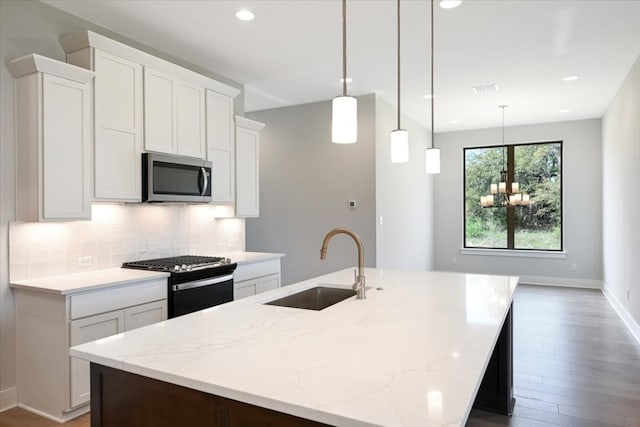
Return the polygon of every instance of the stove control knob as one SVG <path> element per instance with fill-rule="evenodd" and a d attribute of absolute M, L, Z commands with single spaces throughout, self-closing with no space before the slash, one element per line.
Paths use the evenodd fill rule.
<path fill-rule="evenodd" d="M 187 270 L 187 266 L 186 264 L 182 264 L 180 269 L 181 271 L 185 271 Z"/>
<path fill-rule="evenodd" d="M 173 268 L 174 271 L 180 271 L 180 267 L 179 265 L 175 265 Z"/>
<path fill-rule="evenodd" d="M 194 266 L 190 264 L 186 266 L 187 271 L 191 271 L 193 267 Z"/>

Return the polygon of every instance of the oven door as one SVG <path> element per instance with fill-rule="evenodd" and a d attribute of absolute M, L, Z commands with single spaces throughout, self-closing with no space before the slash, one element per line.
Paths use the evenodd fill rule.
<path fill-rule="evenodd" d="M 172 318 L 228 302 L 233 301 L 233 273 L 228 275 L 220 276 L 172 285 L 170 291 L 168 318 Z"/>

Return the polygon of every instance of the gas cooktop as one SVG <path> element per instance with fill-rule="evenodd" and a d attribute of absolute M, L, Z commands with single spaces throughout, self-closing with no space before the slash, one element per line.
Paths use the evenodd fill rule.
<path fill-rule="evenodd" d="M 128 262 L 123 263 L 122 268 L 142 269 L 146 270 L 172 272 L 184 272 L 203 269 L 212 269 L 229 266 L 233 263 L 229 258 L 221 257 L 185 255 L 187 256 L 180 256 L 145 260 Z"/>

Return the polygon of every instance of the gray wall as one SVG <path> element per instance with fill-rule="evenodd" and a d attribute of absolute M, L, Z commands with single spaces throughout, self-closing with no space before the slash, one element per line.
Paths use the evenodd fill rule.
<path fill-rule="evenodd" d="M 507 143 L 563 140 L 563 151 L 564 233 L 566 258 L 555 259 L 526 256 L 511 257 L 496 255 L 469 255 L 460 253 L 463 243 L 463 147 L 500 144 L 501 138 L 500 128 L 455 132 L 438 134 L 436 138 L 442 151 L 442 172 L 436 179 L 435 213 L 437 250 L 435 259 L 436 269 L 466 272 L 521 275 L 526 282 L 551 283 L 600 287 L 603 276 L 602 267 L 602 207 L 601 136 L 601 123 L 599 119 L 507 127 L 504 134 Z M 576 264 L 576 271 L 572 271 L 571 264 Z M 454 257 L 458 264 L 451 263 Z"/>
<path fill-rule="evenodd" d="M 376 265 L 375 204 L 375 96 L 358 96 L 358 142 L 354 144 L 333 144 L 330 139 L 331 125 L 331 101 L 320 102 L 248 113 L 246 116 L 266 124 L 260 138 L 260 218 L 246 219 L 246 248 L 250 251 L 280 252 L 287 255 L 282 261 L 282 278 L 285 285 L 344 268 L 356 265 L 356 246 L 348 236 L 337 236 L 332 239 L 325 262 L 318 259 L 323 236 L 334 227 L 346 227 L 357 233 L 364 242 L 365 264 L 372 267 Z M 357 200 L 357 209 L 348 209 L 348 200 Z"/>
<path fill-rule="evenodd" d="M 380 268 L 425 271 L 433 268 L 434 248 L 434 219 L 433 214 L 434 198 L 433 175 L 425 174 L 425 152 L 430 140 L 430 132 L 410 118 L 403 116 L 401 126 L 409 132 L 410 158 L 408 163 L 394 165 L 390 160 L 390 131 L 397 127 L 396 107 L 377 96 L 376 109 L 376 198 L 377 222 L 377 266 Z M 383 221 L 380 225 L 380 216 Z"/>
<path fill-rule="evenodd" d="M 636 337 L 640 340 L 640 273 L 640 106 L 640 57 L 639 57 L 609 107 L 603 119 L 602 130 L 603 195 L 604 274 L 605 288 L 635 320 Z"/>
<path fill-rule="evenodd" d="M 64 61 L 66 57 L 58 41 L 61 37 L 82 30 L 89 29 L 101 34 L 181 65 L 228 84 L 242 89 L 242 85 L 229 79 L 180 60 L 167 54 L 148 48 L 105 29 L 60 11 L 42 3 L 29 0 L 0 0 L 0 7 L 0 145 L 0 333 L 0 409 L 15 402 L 15 339 L 14 306 L 13 294 L 8 285 L 8 223 L 15 218 L 15 164 L 13 79 L 6 66 L 7 62 L 17 57 L 33 52 Z M 243 114 L 243 94 L 236 98 L 235 106 L 236 114 Z"/>

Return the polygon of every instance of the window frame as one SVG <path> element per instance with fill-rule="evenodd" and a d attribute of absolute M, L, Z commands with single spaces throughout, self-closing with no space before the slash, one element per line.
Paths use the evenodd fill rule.
<path fill-rule="evenodd" d="M 483 145 L 463 147 L 462 157 L 463 169 L 462 216 L 463 227 L 462 242 L 462 251 L 480 251 L 511 252 L 528 253 L 565 253 L 564 230 L 565 225 L 564 210 L 564 145 L 562 140 L 552 140 L 548 141 L 524 142 L 505 144 Z M 506 147 L 507 151 L 506 159 L 508 180 L 513 183 L 514 173 L 515 147 L 520 146 L 543 145 L 549 144 L 560 144 L 560 169 L 559 180 L 560 186 L 559 190 L 560 194 L 560 216 L 561 220 L 560 233 L 560 249 L 518 248 L 515 247 L 515 240 L 516 222 L 515 207 L 506 207 L 507 211 L 507 247 L 491 247 L 469 246 L 467 244 L 466 225 L 467 227 L 466 206 L 467 175 L 466 164 L 466 154 L 467 150 L 500 148 Z M 500 209 L 498 208 L 486 208 L 489 209 Z"/>

